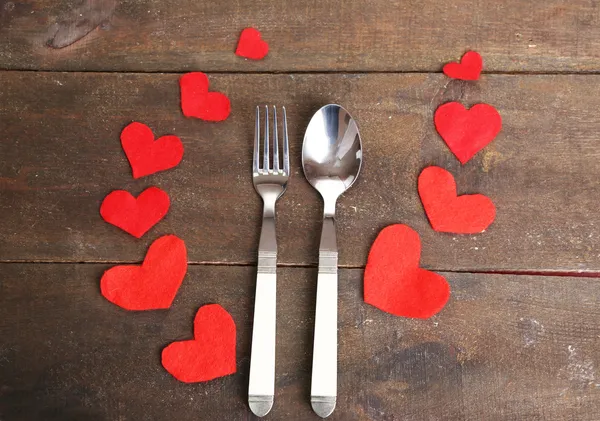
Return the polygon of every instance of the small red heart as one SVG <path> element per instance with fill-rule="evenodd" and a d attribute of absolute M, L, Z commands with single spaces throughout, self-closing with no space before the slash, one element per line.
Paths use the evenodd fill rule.
<path fill-rule="evenodd" d="M 482 56 L 478 53 L 470 50 L 469 52 L 465 53 L 461 59 L 460 63 L 454 62 L 449 63 L 444 66 L 443 69 L 444 74 L 451 78 L 463 80 L 478 80 L 483 66 Z"/>
<path fill-rule="evenodd" d="M 216 122 L 225 120 L 230 115 L 230 101 L 227 96 L 219 92 L 209 92 L 209 82 L 206 74 L 199 72 L 193 72 L 183 75 L 180 79 L 181 105 L 183 114 L 187 117 L 193 117 L 208 121 L 212 121 Z"/>
<path fill-rule="evenodd" d="M 426 270 L 419 267 L 419 262 L 421 251 L 421 243 L 418 233 L 406 225 L 396 224 L 385 228 L 380 232 L 370 250 L 364 274 L 364 296 L 365 302 L 393 315 L 414 318 L 427 318 L 437 314 L 444 306 L 450 297 L 450 288 L 445 278 L 438 274 Z"/>
<path fill-rule="evenodd" d="M 170 307 L 187 271 L 187 253 L 185 243 L 175 235 L 167 235 L 159 238 L 153 242 L 148 251 L 142 265 L 121 265 L 112 267 L 103 274 L 101 281 L 101 291 L 103 296 L 111 302 L 127 310 L 141 310 L 164 309 Z"/>
<path fill-rule="evenodd" d="M 431 225 L 435 231 L 452 233 L 469 234 L 479 233 L 487 229 L 494 220 L 496 212 L 494 204 L 488 197 L 480 194 L 457 196 L 456 185 L 454 178 L 451 173 L 440 167 L 431 166 L 424 169 L 421 173 L 418 180 L 418 191 L 426 213 Z"/>
<path fill-rule="evenodd" d="M 218 304 L 204 305 L 197 312 L 194 322 L 194 340 L 174 342 L 162 350 L 162 366 L 179 381 L 189 383 L 206 381 L 231 374 L 236 373 L 236 327 L 231 315 Z"/>
<path fill-rule="evenodd" d="M 467 162 L 478 152 L 494 139 L 500 131 L 502 126 L 502 120 L 500 115 L 494 107 L 487 104 L 478 104 L 472 107 L 468 110 L 461 104 L 457 102 L 450 102 L 439 106 L 435 113 L 434 120 L 436 129 L 445 142 L 453 153 L 463 165 Z"/>
<path fill-rule="evenodd" d="M 179 164 L 183 156 L 183 145 L 180 139 L 176 136 L 170 135 L 164 136 L 154 140 L 154 135 L 149 127 L 144 124 L 137 122 L 133 122 L 124 128 L 121 134 L 121 143 L 132 169 L 134 179 L 172 168 Z"/>
<path fill-rule="evenodd" d="M 168 194 L 159 188 L 155 187 L 149 187 L 136 197 L 124 190 L 119 190 L 113 191 L 105 197 L 100 208 L 100 214 L 105 221 L 120 228 L 135 237 L 140 238 L 166 215 L 170 206 L 170 202 Z"/>
<path fill-rule="evenodd" d="M 257 29 L 249 27 L 243 30 L 240 36 L 235 54 L 242 57 L 255 60 L 259 60 L 265 57 L 269 50 L 269 45 L 261 37 L 260 33 Z"/>

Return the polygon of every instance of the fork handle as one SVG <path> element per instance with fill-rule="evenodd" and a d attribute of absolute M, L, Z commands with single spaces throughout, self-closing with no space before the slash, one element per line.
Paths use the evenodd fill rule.
<path fill-rule="evenodd" d="M 251 352 L 248 397 L 249 406 L 253 413 L 260 417 L 265 416 L 272 408 L 274 397 L 275 365 L 276 321 L 276 273 L 277 251 L 275 223 L 275 217 L 264 215 L 263 220 L 259 246 L 256 290 Z"/>
<path fill-rule="evenodd" d="M 337 311 L 338 289 L 338 272 L 337 268 L 338 256 L 335 226 L 335 219 L 331 216 L 326 216 L 323 221 L 319 254 L 314 339 L 311 390 L 311 404 L 315 412 L 322 417 L 327 417 L 332 413 L 336 405 L 337 387 Z"/>

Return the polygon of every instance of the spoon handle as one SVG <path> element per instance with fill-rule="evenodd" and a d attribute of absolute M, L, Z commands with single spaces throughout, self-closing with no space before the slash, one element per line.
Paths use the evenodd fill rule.
<path fill-rule="evenodd" d="M 337 315 L 338 275 L 337 271 L 338 255 L 334 217 L 326 216 L 323 221 L 319 257 L 314 338 L 311 391 L 311 404 L 314 411 L 323 418 L 329 416 L 335 408 L 337 392 Z"/>

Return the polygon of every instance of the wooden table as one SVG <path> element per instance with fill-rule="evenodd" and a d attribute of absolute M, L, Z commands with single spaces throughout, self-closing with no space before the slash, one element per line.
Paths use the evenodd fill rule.
<path fill-rule="evenodd" d="M 548 0 L 544 2 L 473 0 L 435 1 L 282 0 L 278 1 L 114 0 L 0 0 L 0 235 L 0 420 L 254 420 L 246 405 L 251 327 L 261 203 L 250 181 L 253 106 L 264 103 L 288 106 L 293 172 L 288 191 L 278 205 L 279 276 L 276 399 L 270 420 L 314 420 L 309 397 L 316 270 L 321 201 L 302 176 L 300 155 L 303 130 L 316 107 L 333 101 L 345 105 L 360 124 L 364 145 L 365 168 L 358 182 L 339 202 L 340 285 L 338 406 L 331 420 L 600 420 L 600 111 L 600 6 L 593 0 Z M 420 233 L 423 244 L 422 267 L 442 273 L 451 284 L 452 298 L 440 314 L 426 321 L 396 318 L 362 302 L 362 276 L 368 250 L 379 230 L 392 223 L 408 224 Z M 187 245 L 191 265 L 171 310 L 129 313 L 111 304 L 100 295 L 99 280 L 104 270 L 116 264 L 140 262 L 150 243 L 166 232 L 181 236 Z M 203 384 L 186 385 L 175 380 L 160 365 L 160 350 L 170 342 L 191 337 L 193 316 L 200 305 L 216 302 L 230 311 L 238 327 L 238 373 Z M 478 192 L 488 195 L 498 207 L 497 219 L 487 232 L 476 236 L 434 233 L 427 222 L 416 191 L 416 179 L 423 166 L 438 164 L 455 174 L 460 193 Z M 462 167 L 435 133 L 432 114 L 438 105 L 451 100 L 495 105 L 503 117 L 503 130 L 495 141 Z M 170 194 L 173 206 L 164 220 L 139 241 L 101 220 L 98 205 L 110 190 L 122 188 L 136 194 L 154 184 Z M 118 138 L 123 126 L 134 120 L 145 122 L 158 134 L 176 133 L 185 145 L 184 161 L 176 169 L 133 181 Z M 192 70 L 208 72 L 212 89 L 226 92 L 232 101 L 232 115 L 218 124 L 183 118 L 179 106 L 178 76 Z M 477 49 L 485 59 L 485 73 L 477 83 L 450 80 L 439 72 L 443 63 L 457 59 L 467 49 Z M 250 62 L 233 55 L 240 30 L 250 25 L 261 29 L 272 50 L 264 61 Z"/>

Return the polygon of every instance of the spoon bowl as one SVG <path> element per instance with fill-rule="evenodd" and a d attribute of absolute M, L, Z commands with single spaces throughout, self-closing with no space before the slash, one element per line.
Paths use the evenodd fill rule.
<path fill-rule="evenodd" d="M 314 115 L 310 121 L 305 134 L 302 153 L 302 163 L 305 176 L 309 182 L 321 194 L 327 206 L 333 200 L 333 207 L 338 197 L 354 183 L 360 171 L 362 162 L 362 148 L 360 136 L 356 122 L 344 108 L 335 104 L 329 104 L 319 109 Z"/>

